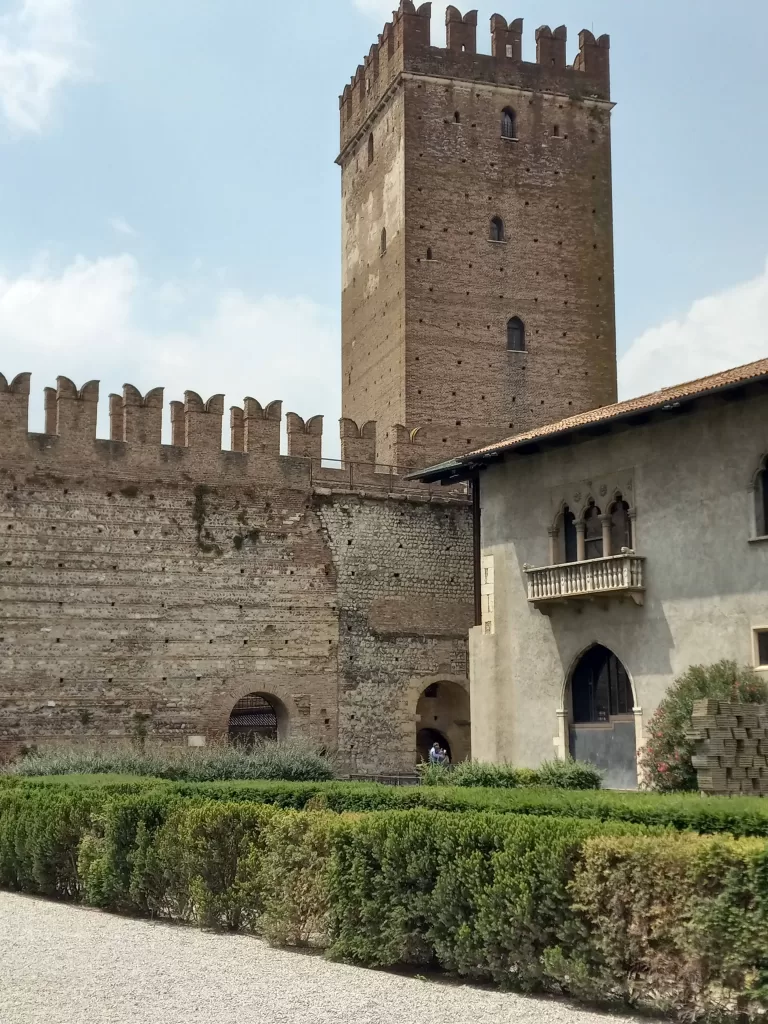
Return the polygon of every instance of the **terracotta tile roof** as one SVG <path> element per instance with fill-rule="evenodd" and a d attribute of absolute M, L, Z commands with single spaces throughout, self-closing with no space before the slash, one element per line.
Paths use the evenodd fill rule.
<path fill-rule="evenodd" d="M 768 359 L 758 359 L 750 363 L 694 380 L 689 381 L 633 398 L 578 414 L 510 437 L 470 453 L 475 456 L 485 452 L 492 452 L 515 446 L 524 441 L 534 441 L 541 437 L 562 433 L 594 423 L 603 423 L 634 412 L 642 412 L 659 409 L 683 398 L 691 398 L 759 377 L 768 376 Z"/>
<path fill-rule="evenodd" d="M 456 458 L 440 465 L 432 467 L 412 476 L 440 475 L 440 470 L 459 469 L 471 462 L 482 461 L 484 457 L 499 454 L 537 440 L 578 431 L 589 426 L 628 417 L 636 413 L 662 409 L 682 400 L 695 398 L 729 388 L 748 381 L 768 377 L 768 357 L 715 374 L 662 389 L 645 395 L 578 414 L 513 436 Z"/>

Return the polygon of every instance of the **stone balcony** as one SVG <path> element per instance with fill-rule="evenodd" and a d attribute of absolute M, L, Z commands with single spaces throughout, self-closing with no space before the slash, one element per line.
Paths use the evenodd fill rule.
<path fill-rule="evenodd" d="M 543 610 L 556 603 L 603 598 L 628 597 L 641 606 L 644 601 L 644 558 L 626 550 L 617 555 L 542 567 L 525 566 L 529 602 Z"/>

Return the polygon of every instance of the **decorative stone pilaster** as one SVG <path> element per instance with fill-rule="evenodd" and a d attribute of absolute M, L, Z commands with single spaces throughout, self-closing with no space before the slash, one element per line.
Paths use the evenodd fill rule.
<path fill-rule="evenodd" d="M 549 542 L 549 564 L 552 565 L 558 564 L 557 543 L 559 532 L 557 528 L 551 528 L 548 530 Z"/>
<path fill-rule="evenodd" d="M 577 561 L 585 561 L 585 527 L 586 525 L 584 519 L 580 518 L 575 521 L 576 536 L 577 542 Z"/>
<path fill-rule="evenodd" d="M 557 736 L 553 739 L 557 757 L 562 760 L 566 760 L 569 751 L 568 736 L 568 715 L 566 709 L 562 708 L 557 710 Z"/>
<path fill-rule="evenodd" d="M 612 517 L 610 513 L 604 513 L 599 516 L 602 529 L 602 550 L 603 557 L 608 557 L 613 553 L 611 550 L 611 535 Z"/>

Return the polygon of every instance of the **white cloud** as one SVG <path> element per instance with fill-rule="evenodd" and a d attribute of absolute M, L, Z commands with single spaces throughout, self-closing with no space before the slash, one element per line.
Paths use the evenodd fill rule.
<path fill-rule="evenodd" d="M 84 76 L 80 62 L 84 46 L 79 35 L 76 9 L 79 0 L 18 0 L 10 13 L 0 16 L 0 111 L 13 132 L 38 133 L 49 118 L 56 95 L 64 85 Z"/>
<path fill-rule="evenodd" d="M 682 318 L 666 322 L 647 330 L 634 341 L 619 362 L 619 390 L 621 398 L 627 398 L 700 377 L 768 356 L 768 263 L 763 272 L 751 280 L 708 297 L 696 300 Z"/>
<path fill-rule="evenodd" d="M 164 386 L 166 411 L 171 400 L 182 399 L 185 389 L 196 390 L 205 401 L 214 393 L 225 392 L 227 409 L 249 395 L 263 403 L 282 398 L 284 412 L 295 411 L 305 418 L 320 413 L 326 415 L 326 453 L 333 458 L 338 452 L 337 420 L 340 414 L 340 346 L 336 313 L 304 297 L 250 296 L 235 288 L 221 288 L 202 301 L 197 283 L 153 282 L 143 277 L 135 257 L 124 255 L 92 261 L 80 258 L 60 271 L 42 261 L 26 274 L 13 278 L 0 275 L 0 370 L 9 378 L 25 370 L 33 373 L 30 429 L 42 431 L 42 392 L 60 373 L 71 378 L 79 388 L 90 378 L 100 379 L 99 436 L 108 437 L 108 393 L 121 391 L 123 383 L 132 383 L 143 393 L 156 386 Z M 170 329 L 162 326 L 169 321 L 180 323 L 190 298 L 206 307 L 192 327 Z M 225 448 L 229 445 L 225 414 Z"/>
<path fill-rule="evenodd" d="M 108 222 L 109 226 L 117 233 L 129 237 L 137 237 L 138 233 L 125 219 L 119 216 L 109 218 Z"/>
<path fill-rule="evenodd" d="M 391 19 L 393 11 L 398 9 L 400 0 L 353 0 L 354 6 L 363 13 L 381 21 L 382 25 Z M 445 19 L 445 10 L 448 5 L 440 2 L 432 2 L 432 25 L 434 34 L 436 27 L 443 26 Z M 433 45 L 444 45 L 444 41 L 437 42 L 433 37 Z M 423 0 L 414 0 L 417 10 Z M 460 10 L 465 14 L 465 6 L 458 5 Z M 467 11 L 470 6 L 466 5 Z"/>

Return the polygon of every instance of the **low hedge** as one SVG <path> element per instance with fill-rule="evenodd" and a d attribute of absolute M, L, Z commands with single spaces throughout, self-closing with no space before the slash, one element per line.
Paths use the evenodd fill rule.
<path fill-rule="evenodd" d="M 264 741 L 252 747 L 221 743 L 200 748 L 178 747 L 166 745 L 141 749 L 131 746 L 64 747 L 31 752 L 9 766 L 8 773 L 27 777 L 56 776 L 67 774 L 115 774 L 152 777 L 191 782 L 245 780 L 327 781 L 337 777 L 335 761 L 305 743 Z"/>
<path fill-rule="evenodd" d="M 416 767 L 422 785 L 439 786 L 497 788 L 521 788 L 540 787 L 571 790 L 597 790 L 601 788 L 602 774 L 594 765 L 571 758 L 546 760 L 537 769 L 490 762 L 466 761 L 453 765 L 444 765 L 437 763 L 425 763 Z"/>
<path fill-rule="evenodd" d="M 618 821 L 706 833 L 726 833 L 736 836 L 768 836 L 768 801 L 755 797 L 702 797 L 692 794 L 655 794 L 602 791 L 564 791 L 541 789 L 497 789 L 437 787 L 391 787 L 377 784 L 340 782 L 320 783 L 258 782 L 197 783 L 173 783 L 162 780 L 108 776 L 65 776 L 23 780 L 0 776 L 0 792 L 14 785 L 102 790 L 112 793 L 135 793 L 163 787 L 182 796 L 219 800 L 255 802 L 293 809 L 327 809 L 338 813 L 421 808 L 457 812 L 481 811 L 554 817 L 589 818 L 604 821 Z"/>
<path fill-rule="evenodd" d="M 104 787 L 17 785 L 0 789 L 0 887 L 74 900 L 103 908 L 264 935 L 276 944 L 316 946 L 339 958 L 371 966 L 438 966 L 470 978 L 519 989 L 560 992 L 582 999 L 648 1008 L 689 1019 L 705 1014 L 742 1012 L 752 1020 L 768 1009 L 768 954 L 763 939 L 768 921 L 768 845 L 764 840 L 686 835 L 626 823 L 468 811 L 460 815 L 419 809 L 365 814 L 285 810 L 265 804 L 184 797 L 175 786 L 146 787 L 135 793 L 116 793 Z"/>

